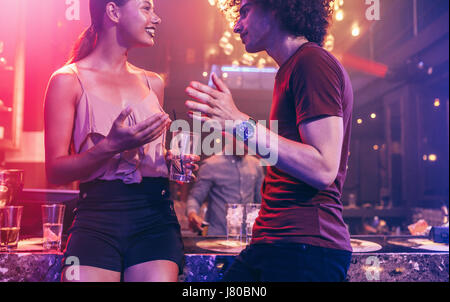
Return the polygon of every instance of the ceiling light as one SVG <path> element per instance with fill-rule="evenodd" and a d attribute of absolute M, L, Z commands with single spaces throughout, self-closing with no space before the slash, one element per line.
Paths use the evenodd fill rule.
<path fill-rule="evenodd" d="M 340 9 L 336 12 L 336 16 L 335 17 L 337 21 L 342 21 L 344 18 L 344 13 L 342 9 Z"/>
<path fill-rule="evenodd" d="M 361 32 L 360 27 L 358 25 L 354 25 L 352 28 L 352 36 L 355 37 L 359 36 Z"/>

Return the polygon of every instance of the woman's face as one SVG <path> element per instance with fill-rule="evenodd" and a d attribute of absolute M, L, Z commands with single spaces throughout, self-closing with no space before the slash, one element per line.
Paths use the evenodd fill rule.
<path fill-rule="evenodd" d="M 155 43 L 154 39 L 156 32 L 156 27 L 161 23 L 161 19 L 154 11 L 154 0 L 129 0 L 126 4 L 119 8 L 120 16 L 118 24 L 117 24 L 120 37 L 123 42 L 129 47 L 144 47 L 153 46 Z"/>

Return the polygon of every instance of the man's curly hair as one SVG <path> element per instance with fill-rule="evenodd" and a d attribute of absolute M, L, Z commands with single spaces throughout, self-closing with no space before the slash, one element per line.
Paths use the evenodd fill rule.
<path fill-rule="evenodd" d="M 330 17 L 333 13 L 333 0 L 251 0 L 251 2 L 261 5 L 264 9 L 268 9 L 274 11 L 277 18 L 284 29 L 291 34 L 297 36 L 303 36 L 311 42 L 314 42 L 322 46 L 330 21 Z M 233 21 L 237 22 L 239 15 L 238 11 L 240 6 L 241 0 L 227 0 L 224 10 L 227 16 L 232 16 Z"/>

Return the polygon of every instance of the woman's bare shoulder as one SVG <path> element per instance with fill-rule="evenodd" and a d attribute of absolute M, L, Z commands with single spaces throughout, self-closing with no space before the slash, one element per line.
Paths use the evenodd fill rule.
<path fill-rule="evenodd" d="M 72 85 L 78 81 L 77 78 L 76 74 L 74 70 L 76 68 L 74 64 L 69 64 L 71 65 L 66 65 L 53 72 L 50 79 L 51 82 L 56 82 L 59 84 L 70 84 Z"/>
<path fill-rule="evenodd" d="M 76 74 L 74 70 L 75 66 L 74 64 L 66 65 L 60 68 L 53 73 L 49 81 L 48 88 L 48 93 L 56 94 L 58 95 L 63 94 L 67 96 L 72 96 L 71 100 L 72 99 L 76 99 L 80 96 L 82 92 L 82 88 L 79 82 Z"/>

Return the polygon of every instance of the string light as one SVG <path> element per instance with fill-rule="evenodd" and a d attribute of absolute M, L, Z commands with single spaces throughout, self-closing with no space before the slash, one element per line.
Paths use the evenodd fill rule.
<path fill-rule="evenodd" d="M 334 48 L 334 43 L 335 39 L 333 35 L 330 34 L 326 36 L 324 44 L 324 48 L 328 51 L 331 52 Z"/>
<path fill-rule="evenodd" d="M 377 118 L 376 117 L 376 114 L 374 113 L 373 113 L 369 116 L 373 119 Z"/>
<path fill-rule="evenodd" d="M 437 97 L 434 101 L 434 105 L 435 107 L 439 107 L 440 105 L 440 99 L 438 98 Z"/>
<path fill-rule="evenodd" d="M 219 44 L 219 45 L 221 48 L 225 48 L 228 43 L 229 45 L 229 39 L 224 36 L 220 39 Z"/>
<path fill-rule="evenodd" d="M 336 13 L 336 20 L 338 21 L 342 21 L 344 18 L 344 11 L 341 9 L 339 9 Z"/>
<path fill-rule="evenodd" d="M 357 119 L 357 124 L 362 124 L 363 122 L 363 120 L 361 119 Z"/>
<path fill-rule="evenodd" d="M 373 148 L 373 150 L 377 151 L 378 149 L 379 151 L 379 146 L 378 145 L 374 145 Z"/>
<path fill-rule="evenodd" d="M 355 37 L 359 36 L 361 31 L 359 26 L 356 23 L 354 26 L 353 24 L 352 31 L 352 36 Z"/>
<path fill-rule="evenodd" d="M 264 68 L 267 62 L 264 58 L 260 58 L 257 65 L 258 68 Z"/>
<path fill-rule="evenodd" d="M 253 56 L 247 53 L 245 53 L 242 58 L 242 63 L 246 65 L 252 65 L 254 63 L 255 59 Z"/>
<path fill-rule="evenodd" d="M 431 154 L 428 156 L 428 160 L 432 162 L 435 162 L 437 160 L 437 156 L 435 154 Z"/>
<path fill-rule="evenodd" d="M 231 55 L 234 50 L 234 46 L 232 44 L 228 43 L 224 48 L 224 53 L 229 56 L 230 55 Z"/>

